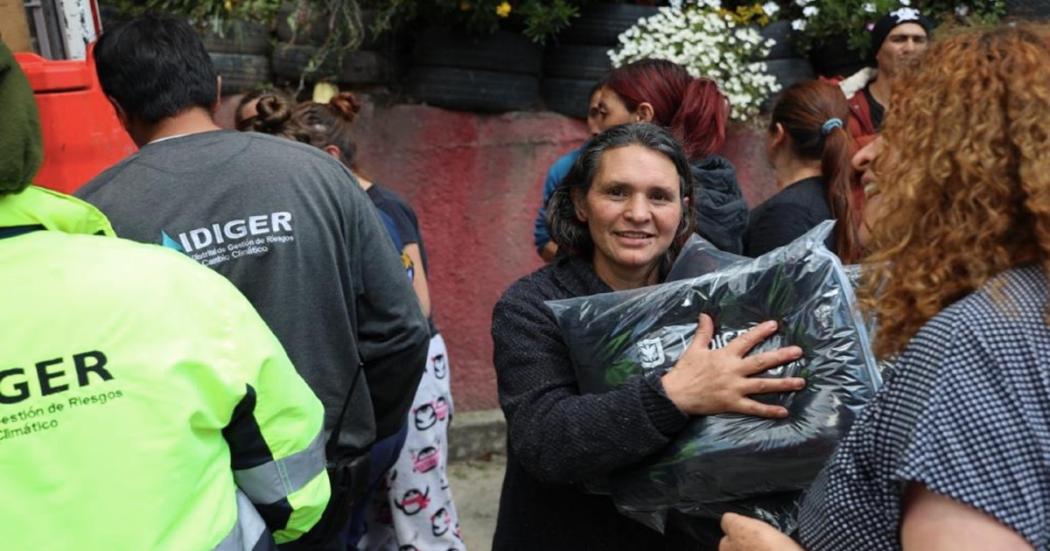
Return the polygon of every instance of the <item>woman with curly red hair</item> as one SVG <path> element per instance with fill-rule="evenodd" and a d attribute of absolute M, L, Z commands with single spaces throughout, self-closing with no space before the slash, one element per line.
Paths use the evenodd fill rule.
<path fill-rule="evenodd" d="M 897 358 L 886 386 L 864 412 L 806 496 L 800 520 L 800 540 L 807 549 L 1046 549 L 1050 544 L 1050 254 L 1050 70 L 1050 30 L 1043 26 L 1020 25 L 966 31 L 934 43 L 925 63 L 896 87 L 883 132 L 884 145 L 874 165 L 881 217 L 872 225 L 865 302 L 880 321 L 875 350 L 880 356 Z M 758 521 L 727 515 L 722 550 L 792 549 L 794 542 Z"/>

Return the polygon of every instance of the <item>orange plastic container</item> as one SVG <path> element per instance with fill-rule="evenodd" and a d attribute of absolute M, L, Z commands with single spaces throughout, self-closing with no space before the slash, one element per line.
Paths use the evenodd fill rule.
<path fill-rule="evenodd" d="M 16 53 L 15 58 L 26 75 L 34 92 L 40 115 L 44 146 L 44 163 L 33 182 L 39 185 L 70 194 L 102 171 L 135 151 L 136 147 L 122 127 L 111 104 L 107 100 L 99 84 L 90 48 L 86 60 L 49 60 L 33 53 Z"/>

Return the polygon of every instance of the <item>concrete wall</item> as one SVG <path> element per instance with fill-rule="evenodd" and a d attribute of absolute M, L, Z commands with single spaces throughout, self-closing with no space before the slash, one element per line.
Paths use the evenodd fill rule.
<path fill-rule="evenodd" d="M 583 123 L 548 112 L 525 112 L 491 116 L 451 112 L 416 104 L 376 108 L 367 105 L 357 122 L 360 166 L 368 176 L 401 192 L 411 203 L 419 215 L 430 263 L 430 286 L 436 321 L 447 341 L 453 373 L 453 392 L 457 407 L 464 411 L 498 407 L 490 332 L 491 310 L 505 288 L 517 279 L 542 265 L 532 246 L 532 222 L 541 198 L 541 183 L 548 167 L 559 156 L 587 138 Z M 728 157 L 737 164 L 746 199 L 753 205 L 773 193 L 771 174 L 766 166 L 761 131 L 749 128 L 735 128 L 727 144 Z"/>

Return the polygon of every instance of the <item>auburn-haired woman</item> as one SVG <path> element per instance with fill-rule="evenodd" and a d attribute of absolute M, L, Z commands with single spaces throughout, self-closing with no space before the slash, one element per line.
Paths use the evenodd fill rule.
<path fill-rule="evenodd" d="M 1050 70 L 1050 42 L 1047 27 L 1020 25 L 966 31 L 934 42 L 923 64 L 897 87 L 883 130 L 884 143 L 874 166 L 880 217 L 872 226 L 867 303 L 880 321 L 875 352 L 884 357 L 898 357 L 892 377 L 852 428 L 806 498 L 800 521 L 801 544 L 808 550 L 868 549 L 884 550 L 1046 549 L 1050 544 L 1050 254 Z M 789 539 L 759 521 L 728 515 L 722 520 L 728 534 L 722 550 L 798 549 Z"/>
<path fill-rule="evenodd" d="M 810 81 L 793 85 L 781 94 L 773 109 L 768 131 L 767 154 L 775 172 L 779 192 L 753 210 L 744 239 L 744 251 L 747 256 L 756 257 L 791 242 L 826 219 L 837 220 L 835 232 L 828 240 L 829 249 L 837 253 L 844 262 L 854 262 L 859 255 L 851 197 L 853 141 L 845 127 L 849 114 L 849 105 L 837 87 L 820 81 Z"/>
<path fill-rule="evenodd" d="M 748 209 L 739 188 L 734 166 L 719 154 L 724 144 L 730 107 L 729 102 L 712 79 L 692 77 L 682 66 L 666 60 L 646 59 L 615 68 L 607 74 L 600 89 L 595 123 L 599 131 L 603 131 L 616 125 L 633 122 L 651 122 L 668 129 L 681 144 L 691 167 L 693 182 L 691 216 L 695 231 L 720 249 L 737 254 L 742 252 L 742 238 L 747 225 Z"/>

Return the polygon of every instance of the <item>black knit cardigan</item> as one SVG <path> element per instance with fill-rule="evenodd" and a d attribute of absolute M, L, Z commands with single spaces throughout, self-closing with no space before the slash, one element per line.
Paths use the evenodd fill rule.
<path fill-rule="evenodd" d="M 564 258 L 517 281 L 504 294 L 494 309 L 492 332 L 500 403 L 507 419 L 508 457 L 493 550 L 623 550 L 698 549 L 698 544 L 675 532 L 664 536 L 618 513 L 609 497 L 584 493 L 582 483 L 587 480 L 599 480 L 617 469 L 634 464 L 663 448 L 688 420 L 665 395 L 658 380 L 632 379 L 618 390 L 602 394 L 580 395 L 568 349 L 545 301 L 609 292 L 610 288 L 598 278 L 589 262 L 578 258 Z"/>

